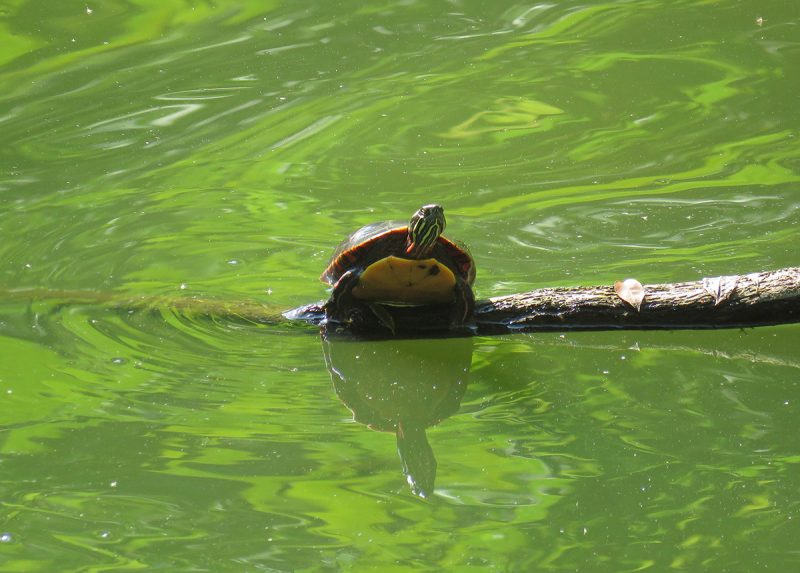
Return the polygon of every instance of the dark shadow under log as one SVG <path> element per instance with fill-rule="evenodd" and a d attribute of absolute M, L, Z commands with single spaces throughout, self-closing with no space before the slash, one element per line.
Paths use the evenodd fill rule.
<path fill-rule="evenodd" d="M 700 329 L 750 327 L 800 322 L 800 266 L 772 271 L 734 276 L 715 277 L 692 282 L 644 285 L 644 298 L 638 310 L 618 297 L 613 285 L 603 286 L 547 288 L 478 301 L 475 312 L 474 327 L 455 331 L 448 327 L 449 309 L 437 307 L 392 308 L 396 335 L 406 337 L 490 335 L 524 332 L 627 329 Z M 210 316 L 220 319 L 242 320 L 274 325 L 321 325 L 325 318 L 321 303 L 307 305 L 288 312 L 254 301 L 229 301 L 189 297 L 132 297 L 108 292 L 26 289 L 0 291 L 0 302 L 25 301 L 31 303 L 47 303 L 50 308 L 79 304 L 94 304 L 114 309 L 171 311 L 185 314 Z M 385 338 L 392 335 L 371 312 L 364 312 L 357 323 L 324 326 L 330 331 L 369 337 Z"/>

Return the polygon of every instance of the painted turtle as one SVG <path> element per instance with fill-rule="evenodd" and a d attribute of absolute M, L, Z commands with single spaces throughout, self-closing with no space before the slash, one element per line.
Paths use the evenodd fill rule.
<path fill-rule="evenodd" d="M 351 321 L 362 303 L 366 304 L 385 325 L 394 328 L 385 306 L 451 305 L 450 326 L 462 326 L 471 320 L 475 303 L 471 286 L 475 277 L 474 260 L 466 249 L 441 235 L 446 223 L 442 207 L 438 205 L 425 205 L 414 214 L 407 226 L 390 222 L 375 223 L 364 227 L 349 236 L 336 250 L 329 264 L 320 279 L 334 287 L 325 308 L 326 315 L 336 321 Z"/>

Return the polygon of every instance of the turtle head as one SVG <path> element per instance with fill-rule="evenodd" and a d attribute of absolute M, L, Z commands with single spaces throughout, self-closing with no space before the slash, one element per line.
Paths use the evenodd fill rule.
<path fill-rule="evenodd" d="M 433 204 L 421 207 L 412 217 L 408 226 L 408 235 L 406 253 L 415 258 L 422 258 L 428 255 L 436 244 L 439 237 L 444 230 L 446 223 L 443 208 L 438 205 Z"/>

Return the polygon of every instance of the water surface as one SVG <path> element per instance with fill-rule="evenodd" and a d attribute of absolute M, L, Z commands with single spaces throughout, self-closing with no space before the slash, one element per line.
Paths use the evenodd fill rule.
<path fill-rule="evenodd" d="M 667 282 L 796 266 L 799 203 L 798 14 L 793 2 L 647 1 L 539 4 L 508 2 L 156 2 L 75 4 L 17 0 L 0 11 L 0 289 L 88 290 L 124 296 L 253 300 L 283 310 L 327 296 L 318 278 L 337 242 L 356 227 L 379 219 L 405 219 L 422 203 L 439 202 L 447 209 L 450 235 L 468 242 L 477 262 L 479 298 L 553 285 L 606 284 L 631 276 L 645 282 Z M 27 301 L 0 299 L 0 568 L 4 571 L 635 571 L 787 571 L 799 567 L 798 327 L 709 332 L 547 334 L 436 342 L 327 345 L 308 329 L 254 324 L 224 313 L 210 317 L 161 304 L 150 310 L 111 309 L 101 304 L 67 304 L 56 294 Z M 379 421 L 402 415 L 410 436 L 424 432 L 436 463 L 435 486 L 426 498 L 413 494 L 399 456 L 394 426 Z M 423 375 L 409 355 L 430 366 Z"/>

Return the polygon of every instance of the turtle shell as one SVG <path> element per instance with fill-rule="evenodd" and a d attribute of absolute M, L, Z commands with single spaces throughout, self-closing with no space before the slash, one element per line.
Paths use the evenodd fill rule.
<path fill-rule="evenodd" d="M 440 236 L 426 259 L 413 259 L 406 252 L 408 226 L 394 222 L 382 222 L 366 226 L 353 233 L 337 247 L 329 265 L 320 277 L 323 282 L 334 285 L 345 272 L 352 269 L 363 269 L 362 282 L 354 291 L 354 297 L 371 300 L 397 302 L 414 304 L 441 302 L 451 299 L 456 276 L 471 285 L 475 280 L 475 268 L 473 259 L 465 247 Z"/>

